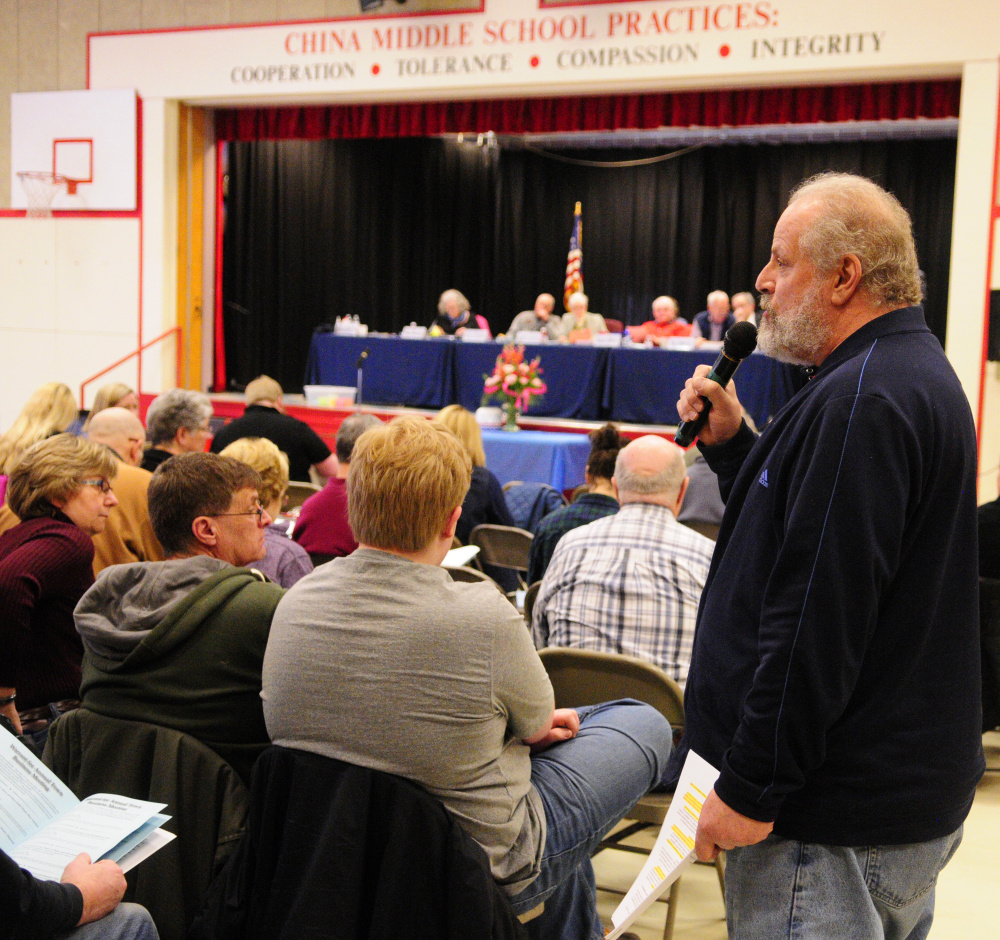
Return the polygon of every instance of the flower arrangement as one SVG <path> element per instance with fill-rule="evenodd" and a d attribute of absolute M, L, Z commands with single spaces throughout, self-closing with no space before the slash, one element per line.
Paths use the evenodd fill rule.
<path fill-rule="evenodd" d="M 499 399 L 506 416 L 505 429 L 516 430 L 517 416 L 527 409 L 532 397 L 544 395 L 548 389 L 540 377 L 542 371 L 539 357 L 527 363 L 524 358 L 524 346 L 505 345 L 498 357 L 492 374 L 484 375 L 484 392 L 482 401 L 484 405 L 492 399 Z"/>

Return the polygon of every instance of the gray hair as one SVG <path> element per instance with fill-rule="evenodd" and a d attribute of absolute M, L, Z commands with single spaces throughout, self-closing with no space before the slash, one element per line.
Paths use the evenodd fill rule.
<path fill-rule="evenodd" d="M 657 472 L 652 474 L 635 471 L 630 465 L 630 455 L 626 446 L 618 454 L 615 465 L 614 478 L 618 488 L 620 499 L 627 494 L 638 496 L 649 496 L 672 495 L 679 490 L 687 474 L 684 458 L 684 451 L 672 444 L 676 452 L 665 466 Z"/>
<path fill-rule="evenodd" d="M 869 179 L 851 174 L 827 172 L 808 179 L 792 192 L 788 205 L 803 199 L 815 199 L 822 206 L 800 238 L 799 247 L 820 272 L 826 273 L 836 269 L 847 254 L 854 254 L 859 258 L 862 273 L 859 286 L 877 305 L 895 308 L 920 303 L 922 297 L 918 264 L 910 217 L 897 198 Z"/>
<path fill-rule="evenodd" d="M 377 416 L 370 414 L 352 414 L 345 419 L 337 431 L 335 445 L 337 459 L 341 463 L 349 463 L 357 440 L 369 428 L 383 423 Z"/>
<path fill-rule="evenodd" d="M 456 289 L 448 289 L 441 294 L 438 303 L 438 313 L 445 316 L 445 303 L 448 298 L 454 298 L 458 303 L 460 312 L 465 312 L 470 311 L 471 305 L 467 298 L 461 292 Z"/>
<path fill-rule="evenodd" d="M 193 432 L 204 426 L 214 413 L 209 396 L 201 392 L 185 389 L 175 388 L 156 397 L 150 405 L 147 414 L 147 431 L 150 443 L 154 446 L 172 441 L 180 429 L 184 428 Z"/>

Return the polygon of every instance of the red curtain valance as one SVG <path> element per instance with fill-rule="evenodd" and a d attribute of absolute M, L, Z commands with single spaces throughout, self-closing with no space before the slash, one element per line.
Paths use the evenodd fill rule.
<path fill-rule="evenodd" d="M 216 131 L 218 140 L 300 139 L 409 137 L 464 132 L 527 133 L 680 127 L 709 127 L 895 119 L 957 117 L 959 112 L 960 80 L 929 81 L 783 88 L 751 88 L 715 91 L 617 95 L 272 108 L 223 109 L 216 113 Z"/>

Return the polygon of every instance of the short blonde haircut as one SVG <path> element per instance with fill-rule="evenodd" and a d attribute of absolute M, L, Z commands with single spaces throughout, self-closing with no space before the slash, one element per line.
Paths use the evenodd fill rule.
<path fill-rule="evenodd" d="M 453 510 L 462 504 L 471 480 L 471 460 L 457 439 L 441 425 L 414 417 L 397 417 L 389 423 L 373 427 L 364 432 L 355 444 L 347 480 L 349 522 L 355 537 L 360 543 L 386 550 L 417 552 L 426 548 L 441 534 Z"/>
<path fill-rule="evenodd" d="M 14 423 L 0 439 L 0 473 L 9 474 L 18 456 L 32 445 L 52 435 L 66 431 L 79 414 L 71 391 L 65 384 L 53 382 L 41 386 L 33 392 Z"/>
<path fill-rule="evenodd" d="M 481 430 L 473 414 L 459 405 L 453 404 L 446 407 L 439 412 L 435 420 L 444 426 L 456 436 L 465 449 L 475 467 L 483 467 L 487 464 L 483 446 Z"/>
<path fill-rule="evenodd" d="M 283 390 L 279 383 L 269 376 L 262 375 L 250 381 L 245 390 L 245 401 L 248 406 L 260 401 L 276 402 L 283 396 Z"/>
<path fill-rule="evenodd" d="M 289 463 L 287 455 L 270 440 L 263 438 L 241 438 L 231 443 L 220 452 L 221 455 L 233 458 L 256 470 L 261 479 L 258 495 L 262 504 L 266 507 L 276 500 L 280 500 L 288 489 L 289 481 Z"/>
<path fill-rule="evenodd" d="M 94 477 L 113 478 L 117 470 L 117 461 L 109 449 L 101 445 L 85 441 L 70 434 L 62 433 L 39 442 L 26 449 L 15 462 L 8 482 L 7 499 L 11 509 L 21 520 L 54 515 L 57 510 L 53 501 L 65 502 L 78 490 L 85 479 Z"/>

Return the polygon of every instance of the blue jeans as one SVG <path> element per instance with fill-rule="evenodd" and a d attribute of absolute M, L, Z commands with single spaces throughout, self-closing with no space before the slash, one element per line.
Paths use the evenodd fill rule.
<path fill-rule="evenodd" d="M 730 850 L 726 854 L 726 904 L 729 940 L 920 940 L 927 938 L 933 917 L 936 878 L 961 843 L 962 827 L 951 835 L 921 843 L 885 846 L 843 847 L 798 842 L 772 835 L 757 845 Z"/>
<path fill-rule="evenodd" d="M 159 936 L 151 917 L 144 907 L 136 904 L 122 903 L 102 919 L 75 929 L 65 936 L 65 940 L 158 940 Z"/>
<path fill-rule="evenodd" d="M 523 913 L 545 902 L 544 914 L 525 925 L 531 937 L 571 940 L 600 940 L 605 935 L 597 913 L 595 879 L 590 857 L 603 837 L 662 776 L 672 747 L 672 731 L 666 719 L 652 707 L 629 699 L 576 709 L 581 720 L 578 736 L 532 756 L 532 781 L 544 805 L 547 831 L 539 878 L 511 900 L 516 913 Z"/>

